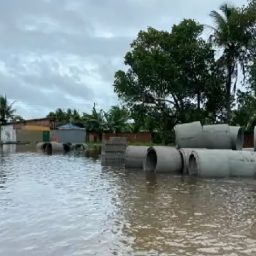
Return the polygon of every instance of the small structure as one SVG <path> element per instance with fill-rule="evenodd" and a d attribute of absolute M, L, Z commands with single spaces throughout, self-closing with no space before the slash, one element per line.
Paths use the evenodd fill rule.
<path fill-rule="evenodd" d="M 84 144 L 82 143 L 85 143 L 86 136 L 86 132 L 85 128 L 82 128 L 75 125 L 71 123 L 67 123 L 67 124 L 60 126 L 55 130 L 52 130 L 50 133 L 50 140 L 53 141 L 61 143 Z"/>
<path fill-rule="evenodd" d="M 1 136 L 0 141 L 3 143 L 16 143 L 16 131 L 13 126 L 12 124 L 5 124 L 7 125 L 2 125 L 1 128 Z"/>
<path fill-rule="evenodd" d="M 104 166 L 113 166 L 124 167 L 125 163 L 125 154 L 127 146 L 127 139 L 122 137 L 110 137 L 108 141 L 104 141 L 104 142 L 102 146 L 101 159 L 101 164 Z"/>

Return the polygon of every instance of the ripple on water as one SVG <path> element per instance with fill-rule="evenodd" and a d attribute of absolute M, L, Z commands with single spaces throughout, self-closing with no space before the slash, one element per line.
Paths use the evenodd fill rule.
<path fill-rule="evenodd" d="M 49 156 L 33 153 L 3 154 L 0 158 L 0 255 L 179 255 L 254 255 L 256 251 L 256 180 L 208 180 L 192 179 L 185 177 L 162 175 L 146 175 L 141 172 L 129 172 L 115 168 L 106 167 L 102 168 L 99 161 L 91 158 L 59 155 Z"/>

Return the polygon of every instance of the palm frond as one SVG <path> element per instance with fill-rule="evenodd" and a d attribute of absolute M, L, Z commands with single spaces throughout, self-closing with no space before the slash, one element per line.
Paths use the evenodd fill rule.
<path fill-rule="evenodd" d="M 226 27 L 227 20 L 226 17 L 223 16 L 218 12 L 214 10 L 212 12 L 211 10 L 210 17 L 212 17 L 214 21 L 217 26 L 217 28 L 222 28 Z"/>

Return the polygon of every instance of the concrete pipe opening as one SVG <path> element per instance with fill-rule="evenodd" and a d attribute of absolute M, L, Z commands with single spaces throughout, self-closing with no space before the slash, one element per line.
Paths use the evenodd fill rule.
<path fill-rule="evenodd" d="M 189 175 L 194 176 L 198 176 L 199 171 L 199 167 L 198 162 L 196 156 L 192 153 L 189 158 Z"/>
<path fill-rule="evenodd" d="M 229 129 L 230 127 L 230 132 L 232 143 L 232 149 L 235 150 L 242 150 L 244 142 L 244 132 L 242 128 L 237 126 L 230 126 Z"/>
<path fill-rule="evenodd" d="M 156 152 L 153 148 L 149 148 L 147 153 L 145 161 L 144 170 L 148 172 L 154 172 L 156 171 L 157 161 L 157 156 Z"/>
<path fill-rule="evenodd" d="M 52 144 L 51 143 L 47 143 L 45 149 L 45 151 L 44 152 L 49 155 L 52 155 L 53 150 L 52 149 Z"/>
<path fill-rule="evenodd" d="M 182 169 L 182 158 L 179 152 L 176 148 L 172 147 L 164 146 L 154 146 L 148 150 L 147 155 L 144 162 L 144 170 L 159 173 L 167 173 L 180 174 Z"/>
<path fill-rule="evenodd" d="M 190 148 L 182 148 L 178 150 L 180 151 L 179 152 L 181 156 L 182 160 L 182 168 L 181 172 L 184 176 L 185 175 L 189 174 L 188 167 L 189 169 L 189 158 L 194 149 Z"/>
<path fill-rule="evenodd" d="M 236 142 L 236 148 L 234 149 L 238 150 L 242 150 L 244 142 L 244 133 L 242 128 L 241 127 L 238 131 Z"/>
<path fill-rule="evenodd" d="M 46 150 L 46 149 L 48 143 L 43 142 L 39 142 L 39 144 L 38 142 L 36 146 L 37 150 L 38 151 L 45 152 Z"/>
<path fill-rule="evenodd" d="M 67 153 L 71 151 L 71 143 L 64 143 L 63 146 L 64 153 Z"/>

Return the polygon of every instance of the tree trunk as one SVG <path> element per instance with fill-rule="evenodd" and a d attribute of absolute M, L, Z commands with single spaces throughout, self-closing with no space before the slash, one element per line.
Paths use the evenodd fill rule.
<path fill-rule="evenodd" d="M 230 124 L 231 118 L 231 93 L 232 77 L 232 65 L 228 65 L 227 69 L 228 71 L 226 85 L 226 112 L 227 110 L 226 117 L 226 121 L 229 125 Z"/>
<path fill-rule="evenodd" d="M 201 106 L 200 107 L 201 99 L 201 93 L 199 92 L 197 92 L 197 110 L 200 110 Z"/>

